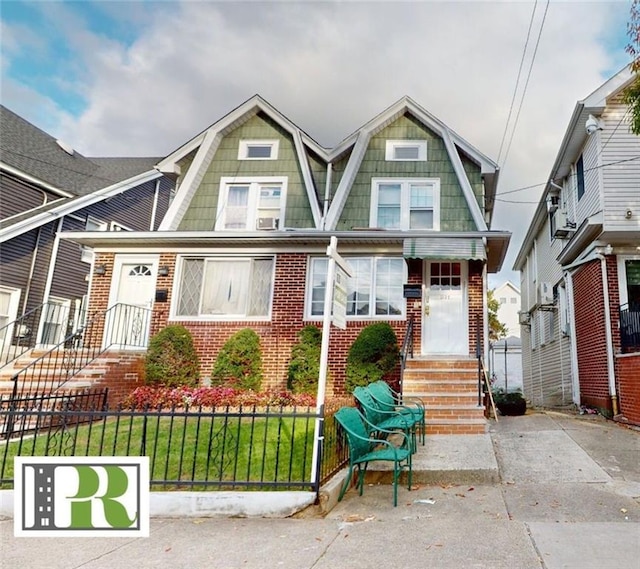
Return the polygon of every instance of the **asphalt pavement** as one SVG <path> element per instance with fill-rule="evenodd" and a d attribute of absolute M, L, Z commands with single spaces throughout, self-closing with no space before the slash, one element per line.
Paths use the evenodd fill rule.
<path fill-rule="evenodd" d="M 216 517 L 151 518 L 149 538 L 14 538 L 12 519 L 0 520 L 0 567 L 33 569 L 110 568 L 116 567 L 214 569 L 257 568 L 308 569 L 393 567 L 397 568 L 578 569 L 640 568 L 640 432 L 597 417 L 548 412 L 531 412 L 521 417 L 501 417 L 499 423 L 491 422 L 487 448 L 469 439 L 457 449 L 448 439 L 431 437 L 415 458 L 419 474 L 412 490 L 400 488 L 398 507 L 392 505 L 391 488 L 373 476 L 362 497 L 351 489 L 342 501 L 325 514 L 314 507 L 287 519 Z M 477 475 L 445 476 L 443 465 L 470 464 Z M 423 474 L 429 468 L 438 475 Z"/>

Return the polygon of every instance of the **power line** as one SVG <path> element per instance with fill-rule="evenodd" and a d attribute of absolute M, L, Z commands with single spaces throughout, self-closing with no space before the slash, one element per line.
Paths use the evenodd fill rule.
<path fill-rule="evenodd" d="M 537 0 L 536 1 L 533 8 L 530 20 L 525 43 L 520 64 L 509 111 L 503 134 L 497 159 L 499 164 L 505 139 L 507 134 L 517 92 L 523 66 L 527 50 L 537 5 Z"/>
<path fill-rule="evenodd" d="M 502 165 L 502 169 L 505 166 L 511 146 L 516 130 L 517 125 L 524 100 L 526 94 L 534 63 L 536 59 L 537 53 L 549 6 L 550 0 L 547 0 L 535 47 L 525 85 L 523 90 L 514 124 L 508 146 L 507 147 Z"/>

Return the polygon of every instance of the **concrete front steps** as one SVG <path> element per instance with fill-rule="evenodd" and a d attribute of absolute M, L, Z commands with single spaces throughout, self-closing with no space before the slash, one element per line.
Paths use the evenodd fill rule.
<path fill-rule="evenodd" d="M 485 434 L 487 427 L 483 405 L 478 406 L 478 397 L 477 360 L 473 358 L 446 358 L 423 357 L 407 360 L 403 378 L 403 393 L 407 396 L 420 398 L 424 403 L 426 411 L 426 435 L 470 435 Z"/>

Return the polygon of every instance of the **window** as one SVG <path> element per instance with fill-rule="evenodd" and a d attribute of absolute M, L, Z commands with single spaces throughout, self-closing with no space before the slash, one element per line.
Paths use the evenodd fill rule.
<path fill-rule="evenodd" d="M 385 161 L 427 161 L 427 140 L 386 140 Z"/>
<path fill-rule="evenodd" d="M 518 300 L 517 297 L 510 297 L 510 299 L 509 299 L 511 304 L 517 304 Z"/>
<path fill-rule="evenodd" d="M 279 140 L 241 140 L 239 145 L 238 160 L 275 160 L 278 158 L 279 144 Z"/>
<path fill-rule="evenodd" d="M 85 231 L 106 231 L 110 228 L 106 222 L 91 217 L 87 217 L 85 224 Z M 89 264 L 93 263 L 94 257 L 94 253 L 92 248 L 83 245 L 79 248 L 81 248 L 81 261 Z"/>
<path fill-rule="evenodd" d="M 403 285 L 406 281 L 406 268 L 404 259 L 395 257 L 355 257 L 347 259 L 354 272 L 353 276 L 348 279 L 347 302 L 347 316 L 358 317 L 379 317 L 400 316 L 404 315 L 404 308 Z M 323 315 L 328 265 L 328 258 L 312 258 L 309 278 L 307 315 L 311 317 Z"/>
<path fill-rule="evenodd" d="M 581 154 L 576 164 L 576 171 L 577 193 L 578 199 L 579 201 L 585 192 L 584 169 L 583 157 Z"/>
<path fill-rule="evenodd" d="M 269 316 L 272 295 L 274 258 L 215 258 L 186 258 L 182 260 L 178 295 L 175 310 L 175 317 L 250 318 L 265 318 Z"/>
<path fill-rule="evenodd" d="M 283 226 L 286 196 L 286 178 L 222 178 L 215 230 L 247 230 L 276 229 Z"/>
<path fill-rule="evenodd" d="M 502 305 L 506 304 L 507 300 L 506 297 L 500 297 L 499 301 L 501 305 Z"/>
<path fill-rule="evenodd" d="M 10 337 L 13 327 L 7 328 L 3 328 L 15 320 L 17 316 L 18 307 L 20 295 L 20 289 L 16 289 L 5 287 L 0 287 L 0 340 L 4 340 L 5 337 Z"/>
<path fill-rule="evenodd" d="M 392 180 L 388 179 L 373 179 L 370 219 L 370 226 L 389 229 L 428 229 L 439 230 L 439 180 L 425 179 Z"/>

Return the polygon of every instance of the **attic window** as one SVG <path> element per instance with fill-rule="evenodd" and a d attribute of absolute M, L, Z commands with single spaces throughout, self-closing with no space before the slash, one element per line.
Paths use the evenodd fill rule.
<path fill-rule="evenodd" d="M 279 144 L 279 140 L 241 140 L 239 145 L 238 160 L 276 160 L 278 156 Z"/>
<path fill-rule="evenodd" d="M 427 161 L 427 140 L 387 140 L 386 144 L 385 161 Z"/>

